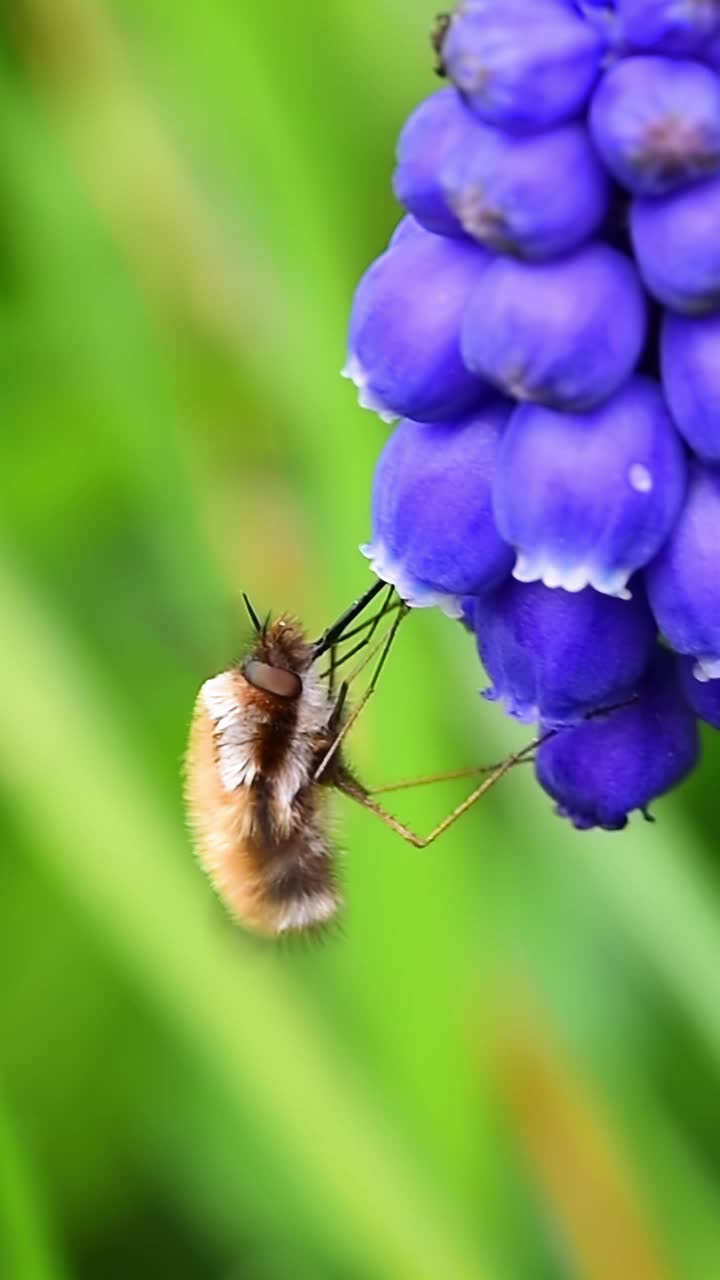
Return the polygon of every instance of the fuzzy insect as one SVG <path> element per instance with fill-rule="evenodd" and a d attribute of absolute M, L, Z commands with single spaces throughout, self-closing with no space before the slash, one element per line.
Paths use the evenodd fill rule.
<path fill-rule="evenodd" d="M 328 793 L 333 787 L 361 805 L 417 849 L 425 849 L 517 764 L 530 762 L 546 735 L 499 763 L 418 778 L 369 790 L 354 775 L 343 756 L 343 741 L 373 692 L 407 606 L 401 601 L 391 602 L 391 587 L 380 611 L 352 630 L 352 624 L 386 584 L 378 582 L 312 644 L 297 621 L 287 615 L 263 626 L 246 600 L 257 635 L 246 660 L 204 683 L 196 701 L 187 758 L 186 795 L 189 818 L 200 861 L 232 915 L 248 929 L 273 937 L 316 929 L 333 920 L 341 906 L 327 812 Z M 425 837 L 420 837 L 380 806 L 374 796 L 436 782 L 485 775 L 472 792 Z M 370 682 L 352 712 L 345 701 L 351 677 L 334 690 L 334 672 L 360 649 L 369 646 L 379 623 L 393 611 L 395 617 L 385 636 L 369 652 L 380 654 Z M 364 637 L 338 659 L 337 645 L 360 635 Z M 331 652 L 329 671 L 320 672 L 320 658 Z"/>
<path fill-rule="evenodd" d="M 201 863 L 232 914 L 250 930 L 273 936 L 310 929 L 331 921 L 341 905 L 328 826 L 327 802 L 329 788 L 362 790 L 345 764 L 340 743 L 349 718 L 346 712 L 346 682 L 336 692 L 320 671 L 320 659 L 348 635 L 351 624 L 385 585 L 378 582 L 315 642 L 310 644 L 298 621 L 286 615 L 263 627 L 246 600 L 256 631 L 255 642 L 244 662 L 206 681 L 198 695 L 192 724 L 186 774 L 186 796 L 190 823 Z M 367 644 L 385 609 L 368 624 L 366 635 L 356 648 Z M 403 614 L 397 609 L 394 629 Z"/>

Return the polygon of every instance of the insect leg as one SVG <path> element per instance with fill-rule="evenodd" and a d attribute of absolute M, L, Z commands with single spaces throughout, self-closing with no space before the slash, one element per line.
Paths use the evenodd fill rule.
<path fill-rule="evenodd" d="M 331 698 L 334 693 L 335 687 L 335 682 L 337 667 L 337 644 L 333 644 L 330 650 L 330 662 L 327 671 L 322 675 L 327 675 L 329 686 L 329 691 Z"/>
<path fill-rule="evenodd" d="M 395 588 L 390 584 L 384 605 L 377 614 L 348 633 L 342 635 L 336 643 L 339 644 L 367 629 L 367 635 L 339 658 L 334 657 L 331 662 L 331 666 L 336 670 L 350 660 L 359 652 L 370 644 L 381 621 L 388 613 L 404 607 L 403 601 L 399 601 L 394 605 L 389 604 Z M 320 674 L 323 678 L 329 674 L 331 667 Z"/>
<path fill-rule="evenodd" d="M 397 834 L 418 849 L 426 848 L 445 832 L 515 766 L 531 761 L 537 749 L 546 741 L 555 736 L 556 730 L 550 730 L 494 767 L 473 792 L 444 818 L 426 837 L 420 837 L 374 801 L 370 795 L 351 779 L 344 779 L 338 783 L 338 789 L 374 814 Z"/>
<path fill-rule="evenodd" d="M 353 638 L 385 617 L 390 613 L 402 607 L 403 601 L 399 598 L 391 603 L 385 604 L 376 614 L 360 623 L 342 634 L 341 641 L 344 642 Z M 388 600 L 393 593 L 389 592 Z"/>
<path fill-rule="evenodd" d="M 338 783 L 338 788 L 376 816 L 394 831 L 416 848 L 424 849 L 444 833 L 516 765 L 532 762 L 538 749 L 557 735 L 562 728 L 549 729 L 523 748 L 496 765 L 489 767 L 489 771 L 478 769 L 455 771 L 449 774 L 434 775 L 405 783 L 391 784 L 369 793 L 351 779 L 345 778 Z M 479 772 L 488 772 L 486 776 L 470 795 L 463 801 L 425 837 L 418 836 L 373 800 L 372 796 L 387 791 L 398 790 L 406 786 L 425 785 L 435 781 L 448 780 Z M 635 694 L 621 702 L 588 712 L 584 719 L 591 720 L 604 717 L 633 705 L 638 700 Z"/>
<path fill-rule="evenodd" d="M 339 692 L 328 721 L 328 728 L 332 732 L 339 728 L 340 725 L 349 687 L 347 681 L 343 681 L 340 687 Z"/>
<path fill-rule="evenodd" d="M 410 609 L 404 605 L 397 613 L 387 634 L 345 682 L 347 686 L 356 678 L 379 649 L 380 656 L 371 679 L 360 700 L 345 723 L 339 730 L 337 735 L 314 773 L 314 780 L 318 779 L 325 770 L 347 734 L 357 720 L 375 690 L 384 665 L 397 633 L 400 623 Z"/>
<path fill-rule="evenodd" d="M 357 600 L 331 625 L 313 645 L 313 661 L 324 653 L 335 643 L 375 597 L 388 585 L 379 579 Z"/>
<path fill-rule="evenodd" d="M 453 781 L 478 775 L 484 775 L 494 772 L 504 762 L 496 762 L 490 765 L 472 766 L 456 770 L 446 771 L 369 788 L 367 794 L 374 796 L 405 790 L 437 783 Z M 517 763 L 532 763 L 534 758 L 530 755 L 524 756 Z"/>

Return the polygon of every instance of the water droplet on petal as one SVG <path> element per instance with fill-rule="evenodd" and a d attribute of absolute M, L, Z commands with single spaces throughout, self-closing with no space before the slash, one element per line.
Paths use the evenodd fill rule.
<path fill-rule="evenodd" d="M 636 492 L 643 493 L 648 493 L 652 491 L 653 487 L 653 478 L 651 473 L 645 465 L 640 463 L 634 463 L 629 467 L 628 474 L 629 483 Z"/>

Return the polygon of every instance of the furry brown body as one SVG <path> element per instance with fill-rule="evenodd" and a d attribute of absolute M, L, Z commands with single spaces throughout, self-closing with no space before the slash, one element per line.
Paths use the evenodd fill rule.
<path fill-rule="evenodd" d="M 330 921 L 340 906 L 328 833 L 327 790 L 348 776 L 338 750 L 317 782 L 313 777 L 338 733 L 332 697 L 313 664 L 313 651 L 295 620 L 283 616 L 259 634 L 254 649 L 245 662 L 209 680 L 202 686 L 196 703 L 188 752 L 186 793 L 190 820 L 200 861 L 232 914 L 246 927 L 271 936 L 311 928 Z"/>

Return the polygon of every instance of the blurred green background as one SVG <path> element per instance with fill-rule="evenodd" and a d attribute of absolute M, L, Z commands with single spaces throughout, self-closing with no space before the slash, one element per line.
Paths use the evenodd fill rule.
<path fill-rule="evenodd" d="M 657 805 L 657 826 L 636 821 L 621 835 L 577 835 L 555 817 L 527 770 L 512 776 L 438 845 L 420 854 L 341 800 L 336 809 L 348 904 L 342 933 L 319 946 L 259 944 L 229 925 L 193 859 L 183 824 L 180 767 L 196 687 L 235 658 L 246 635 L 239 594 L 247 589 L 260 610 L 294 608 L 316 632 L 370 581 L 356 545 L 367 536 L 371 466 L 387 432 L 338 377 L 352 287 L 399 217 L 388 188 L 395 135 L 411 106 L 434 87 L 427 41 L 434 0 L 281 0 L 257 7 L 230 0 L 11 0 L 2 8 L 0 300 L 2 539 L 0 554 L 0 968 L 3 978 L 0 1048 L 0 1277 L 4 1280 L 86 1280 L 175 1276 L 180 1280 L 696 1280 L 720 1277 L 720 891 L 715 745 L 708 740 L 704 767 L 679 795 Z M 496 758 L 521 739 L 475 693 L 482 681 L 468 639 L 444 618 L 417 612 L 404 624 L 376 700 L 356 730 L 351 754 L 362 777 L 374 782 Z M 397 797 L 397 812 L 424 831 L 465 793 L 462 784 Z"/>

